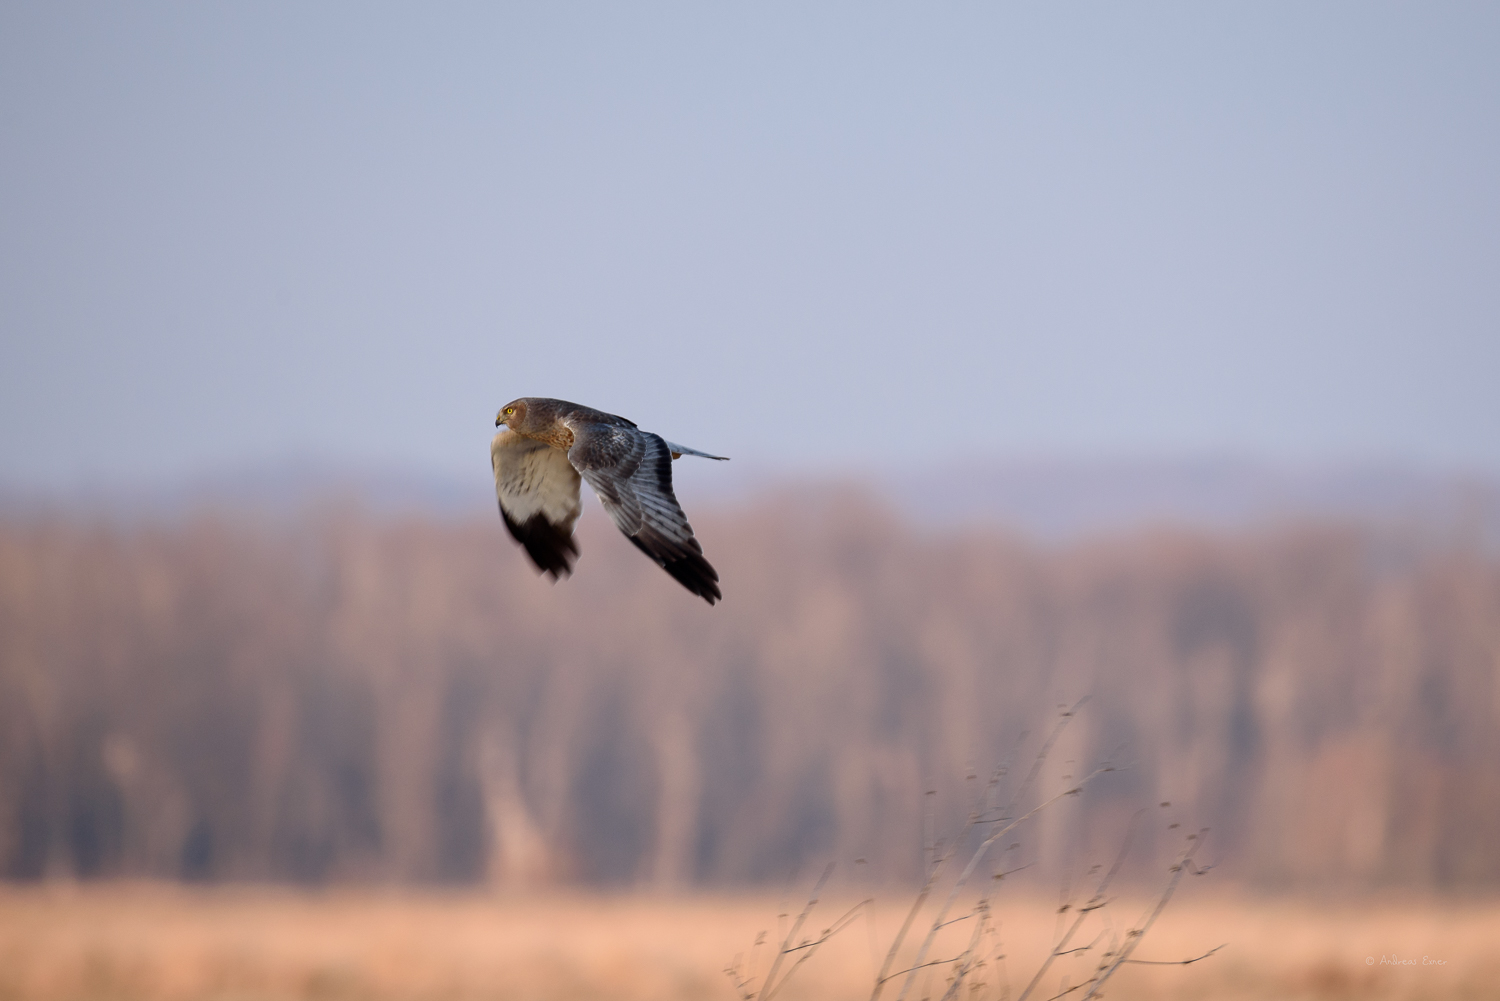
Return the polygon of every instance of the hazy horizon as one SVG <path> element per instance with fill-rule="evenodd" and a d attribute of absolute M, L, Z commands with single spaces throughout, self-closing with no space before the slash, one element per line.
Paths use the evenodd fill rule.
<path fill-rule="evenodd" d="M 675 490 L 692 517 L 715 517 L 796 496 L 813 505 L 843 497 L 843 503 L 879 506 L 916 527 L 943 531 L 982 526 L 1045 543 L 1073 543 L 1101 535 L 1133 534 L 1160 526 L 1229 534 L 1315 520 L 1394 533 L 1459 533 L 1484 548 L 1500 542 L 1500 477 L 1411 463 L 1280 463 L 1243 455 L 1200 455 L 1179 457 L 1121 457 L 1089 460 L 1052 457 L 933 460 L 911 470 L 795 468 L 754 462 L 708 463 L 687 460 L 674 465 Z M 19 488 L 0 481 L 0 517 L 19 522 L 38 515 L 130 522 L 172 520 L 211 513 L 286 518 L 332 508 L 440 522 L 477 516 L 495 518 L 491 474 L 477 464 L 460 474 L 408 464 L 338 463 L 316 455 L 261 463 L 244 463 L 152 483 L 83 481 L 64 488 Z M 590 519 L 604 519 L 590 490 L 582 491 Z"/>

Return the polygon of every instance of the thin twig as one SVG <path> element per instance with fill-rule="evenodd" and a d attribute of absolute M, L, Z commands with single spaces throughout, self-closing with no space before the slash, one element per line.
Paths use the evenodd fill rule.
<path fill-rule="evenodd" d="M 1114 770 L 1112 766 L 1101 766 L 1071 788 L 1052 797 L 992 834 L 977 848 L 969 863 L 950 891 L 948 896 L 918 954 L 919 962 L 926 954 L 952 905 L 986 852 L 993 843 L 1014 828 L 1062 798 L 1078 793 L 1086 784 L 1099 775 Z M 914 977 L 909 977 L 897 999 L 902 1001 L 914 981 Z"/>
<path fill-rule="evenodd" d="M 1025 1001 L 1040 981 L 1056 957 L 1067 954 L 1061 951 L 1071 939 L 1091 912 L 1103 906 L 1103 899 L 1108 887 L 1122 867 L 1133 841 L 1139 820 L 1145 810 L 1138 810 L 1133 816 L 1121 847 L 1112 866 L 1098 886 L 1095 893 L 1086 906 L 1079 909 L 1073 925 L 1059 941 L 1026 988 L 1016 1001 Z"/>
<path fill-rule="evenodd" d="M 874 898 L 867 898 L 849 909 L 818 938 L 783 950 L 783 954 L 803 951 L 797 962 L 782 976 L 780 982 L 771 987 L 768 979 L 767 984 L 768 992 L 763 995 L 762 1001 L 770 1001 L 792 977 L 802 964 L 810 960 L 820 946 L 836 935 L 853 922 L 860 912 L 868 909 L 874 902 Z"/>
<path fill-rule="evenodd" d="M 1023 865 L 1007 870 L 1005 870 L 995 874 L 992 879 L 996 881 L 1002 880 L 1007 876 L 1031 867 L 1036 863 L 1030 862 Z"/>
<path fill-rule="evenodd" d="M 765 979 L 762 991 L 763 1001 L 768 1001 L 774 993 L 774 979 L 784 958 L 789 951 L 788 947 L 792 943 L 811 910 L 817 903 L 819 894 L 833 872 L 834 864 L 829 862 L 818 880 L 806 905 L 788 933 Z"/>
<path fill-rule="evenodd" d="M 770 1001 L 792 977 L 802 964 L 810 960 L 820 946 L 842 930 L 865 904 L 873 903 L 873 900 L 868 900 L 854 907 L 818 939 L 792 948 L 788 952 L 807 950 L 789 970 L 782 977 L 780 982 L 763 997 L 762 1001 Z"/>
<path fill-rule="evenodd" d="M 1002 812 L 1008 816 L 1032 785 L 1060 735 L 1089 697 L 1085 696 L 1068 711 L 1063 713 L 1039 751 L 1027 776 Z M 935 922 L 939 927 L 957 895 L 980 860 L 993 842 L 1047 805 L 1056 800 L 1059 796 L 990 834 L 976 851 L 965 871 L 953 888 Z M 926 898 L 936 877 L 936 871 L 920 893 L 897 942 L 893 942 L 888 959 L 892 958 L 917 911 Z M 934 926 L 924 940 L 916 958 L 921 965 L 938 931 Z M 896 1001 L 902 1001 L 915 983 L 915 974 L 911 974 L 903 984 Z M 978 818 L 977 814 L 972 814 L 954 844 L 960 843 Z M 885 980 L 878 980 L 870 1001 L 877 1001 Z"/>
<path fill-rule="evenodd" d="M 1084 696 L 1066 712 L 1062 714 L 1037 756 L 1026 778 L 1018 788 L 1002 812 L 1009 814 L 1024 797 L 1029 788 L 1035 781 L 1053 746 L 1070 721 L 1075 718 L 1080 709 L 1090 700 L 1090 696 Z"/>
<path fill-rule="evenodd" d="M 763 930 L 753 943 L 746 969 L 746 986 L 754 980 L 754 971 L 757 967 L 757 961 L 761 947 L 766 943 L 767 933 Z M 747 992 L 746 997 L 752 996 Z"/>
<path fill-rule="evenodd" d="M 935 859 L 929 867 L 928 874 L 889 949 L 874 982 L 870 1001 L 878 1001 L 885 983 L 899 975 L 889 973 L 904 940 L 926 900 L 937 882 L 943 866 L 987 808 L 990 792 L 1009 771 L 1010 757 L 996 766 L 987 785 L 980 793 L 962 829 L 950 846 L 948 853 L 939 859 Z M 1019 752 L 1019 739 L 1017 746 L 1011 754 Z"/>
<path fill-rule="evenodd" d="M 753 997 L 753 993 L 746 990 L 746 988 L 753 978 L 741 977 L 741 962 L 744 958 L 744 953 L 737 954 L 733 963 L 723 971 L 731 980 L 734 986 L 737 997 L 744 1001 L 750 1001 Z"/>
<path fill-rule="evenodd" d="M 1130 955 L 1139 944 L 1166 906 L 1185 871 L 1191 871 L 1193 853 L 1201 848 L 1207 829 L 1200 829 L 1197 835 L 1189 837 L 1188 846 L 1179 857 L 1178 863 L 1171 868 L 1171 876 L 1159 902 L 1142 926 L 1127 935 L 1127 940 L 1114 962 L 1093 981 L 1093 986 L 1083 1001 L 1096 997 L 1107 980 L 1116 973 L 1121 966 L 1129 960 Z"/>
<path fill-rule="evenodd" d="M 837 920 L 830 928 L 826 929 L 821 937 L 815 940 L 809 941 L 785 950 L 790 953 L 805 949 L 814 948 L 831 938 L 852 922 L 861 910 L 874 902 L 874 898 L 868 898 L 854 906 Z"/>
<path fill-rule="evenodd" d="M 1226 947 L 1230 943 L 1224 943 L 1197 957 L 1179 961 L 1151 961 L 1131 959 L 1124 961 L 1129 964 L 1148 965 L 1188 965 L 1207 958 Z"/>
<path fill-rule="evenodd" d="M 1076 947 L 1072 949 L 1054 952 L 1053 955 L 1059 957 L 1092 950 L 1104 933 L 1102 931 L 1095 939 L 1085 946 Z"/>
<path fill-rule="evenodd" d="M 951 1001 L 957 994 L 963 981 L 974 966 L 977 959 L 977 951 L 989 917 L 988 911 L 984 910 L 980 915 L 981 920 L 977 923 L 966 952 L 960 956 L 953 980 L 941 1001 Z"/>
<path fill-rule="evenodd" d="M 907 968 L 890 974 L 887 979 L 894 979 L 899 976 L 921 970 L 930 967 L 943 965 L 955 962 L 963 958 L 963 954 L 948 959 L 934 960 L 925 962 L 920 965 Z"/>

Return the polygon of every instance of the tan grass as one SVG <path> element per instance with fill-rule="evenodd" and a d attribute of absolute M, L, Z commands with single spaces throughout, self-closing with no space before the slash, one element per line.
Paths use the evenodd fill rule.
<path fill-rule="evenodd" d="M 0 889 L 0 998 L 31 1001 L 342 998 L 398 999 L 728 999 L 734 996 L 723 970 L 766 929 L 774 936 L 779 911 L 801 909 L 763 897 L 534 896 L 501 898 L 459 893 L 353 890 L 312 893 L 256 888 L 201 889 L 135 884 Z M 1190 967 L 1132 966 L 1109 984 L 1110 998 L 1500 998 L 1500 903 L 1395 902 L 1336 905 L 1189 895 L 1173 903 L 1136 955 L 1144 959 L 1183 960 L 1227 941 L 1224 952 Z M 780 998 L 837 1000 L 867 997 L 881 948 L 897 927 L 900 896 L 893 894 L 873 911 L 874 927 L 858 920 L 799 971 Z M 1054 904 L 1032 897 L 998 904 L 1004 958 L 979 972 L 985 998 L 1018 993 L 1049 947 L 1058 921 Z M 1085 977 L 1096 958 L 1083 956 L 1058 962 L 1037 996 L 1045 998 Z M 814 933 L 832 921 L 842 907 L 827 901 L 807 924 Z M 1139 909 L 1123 900 L 1110 908 L 1117 928 L 1134 921 Z M 958 926 L 937 956 L 956 955 L 968 931 Z M 942 974 L 918 984 L 941 996 Z M 1391 958 L 1417 961 L 1409 967 L 1380 963 Z"/>

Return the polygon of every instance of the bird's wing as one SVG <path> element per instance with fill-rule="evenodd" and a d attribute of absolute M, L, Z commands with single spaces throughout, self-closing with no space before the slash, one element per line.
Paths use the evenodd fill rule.
<path fill-rule="evenodd" d="M 700 451 L 668 441 L 665 443 L 671 454 L 671 458 L 674 460 L 684 455 L 692 455 L 722 461 L 728 461 L 728 457 L 719 456 Z"/>
<path fill-rule="evenodd" d="M 570 573 L 578 551 L 572 536 L 573 527 L 581 511 L 580 477 L 564 452 L 547 444 L 503 429 L 492 438 L 492 462 L 497 498 L 502 519 L 513 537 L 523 546 L 540 571 L 551 573 L 554 579 Z"/>
<path fill-rule="evenodd" d="M 616 526 L 634 544 L 684 586 L 711 604 L 721 598 L 717 573 L 706 559 L 672 490 L 671 468 L 672 448 L 660 436 L 634 428 L 610 424 L 581 422 L 569 425 L 576 438 L 567 456 L 598 496 Z"/>

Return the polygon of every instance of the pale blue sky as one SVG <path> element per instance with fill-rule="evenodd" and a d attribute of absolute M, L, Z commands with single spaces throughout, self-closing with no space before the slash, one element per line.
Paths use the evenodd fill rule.
<path fill-rule="evenodd" d="M 1445 4 L 1043 5 L 481 5 L 47 4 L 0 5 L 0 455 L 5 483 L 46 488 L 96 480 L 150 482 L 296 455 L 451 472 L 481 469 L 496 407 L 516 395 L 554 395 L 608 409 L 691 445 L 793 469 L 835 452 L 846 470 L 893 462 L 893 455 L 1107 457 L 1235 452 L 1296 461 L 1391 459 L 1497 471 L 1500 453 L 1500 6 Z"/>

